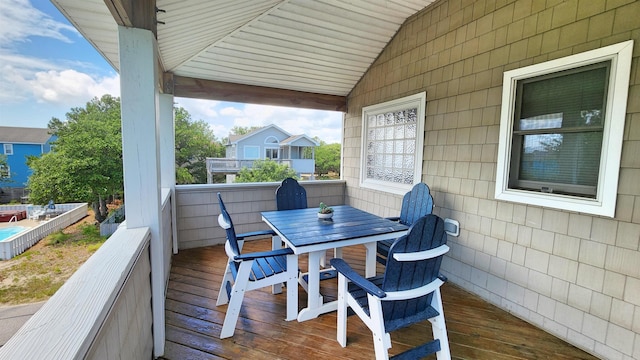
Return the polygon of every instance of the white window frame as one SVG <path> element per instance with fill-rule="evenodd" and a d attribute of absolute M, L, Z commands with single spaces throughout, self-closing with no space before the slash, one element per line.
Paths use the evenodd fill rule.
<path fill-rule="evenodd" d="M 411 190 L 414 184 L 421 182 L 423 153 L 426 99 L 426 91 L 416 94 L 374 105 L 363 107 L 362 112 L 361 158 L 360 185 L 362 187 L 402 195 Z M 417 118 L 416 139 L 414 157 L 414 163 L 413 184 L 401 184 L 393 182 L 367 178 L 366 164 L 367 158 L 367 145 L 368 117 L 413 108 L 417 108 Z"/>
<path fill-rule="evenodd" d="M 255 146 L 251 145 L 251 146 L 248 145 L 243 147 L 243 159 L 251 160 L 260 159 L 260 146 Z M 249 155 L 253 155 L 254 152 L 256 156 L 247 156 Z M 251 150 L 250 152 L 247 150 Z"/>
<path fill-rule="evenodd" d="M 265 159 L 270 159 L 276 161 L 280 160 L 280 149 L 277 147 L 266 147 L 265 150 Z M 271 150 L 275 150 L 276 154 L 276 156 L 275 158 L 271 157 L 268 156 L 268 152 L 274 152 Z"/>
<path fill-rule="evenodd" d="M 3 149 L 5 155 L 13 155 L 14 153 L 13 148 L 13 144 L 4 144 Z"/>
<path fill-rule="evenodd" d="M 501 200 L 610 217 L 614 217 L 623 137 L 633 49 L 633 40 L 624 42 L 558 59 L 513 70 L 504 73 L 495 194 L 496 200 Z M 509 175 L 516 93 L 516 85 L 519 80 L 558 72 L 604 61 L 611 61 L 611 69 L 607 94 L 601 155 L 596 197 L 592 198 L 509 188 Z"/>

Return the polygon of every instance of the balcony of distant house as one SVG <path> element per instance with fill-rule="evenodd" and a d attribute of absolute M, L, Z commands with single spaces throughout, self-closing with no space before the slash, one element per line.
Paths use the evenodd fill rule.
<path fill-rule="evenodd" d="M 315 148 L 319 144 L 307 135 L 292 135 L 275 125 L 270 125 L 243 135 L 230 135 L 226 147 L 226 158 L 207 158 L 206 163 L 208 183 L 212 183 L 213 174 L 228 174 L 227 182 L 232 181 L 234 175 L 244 168 L 252 168 L 256 160 L 270 159 L 280 164 L 285 164 L 296 171 L 298 176 L 312 178 L 315 168 Z"/>

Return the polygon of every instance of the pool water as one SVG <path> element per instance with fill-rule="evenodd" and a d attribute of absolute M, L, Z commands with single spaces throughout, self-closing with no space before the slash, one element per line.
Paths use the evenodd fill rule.
<path fill-rule="evenodd" d="M 0 242 L 5 240 L 11 237 L 16 234 L 28 229 L 28 228 L 20 226 L 15 226 L 11 227 L 5 228 L 0 229 Z"/>

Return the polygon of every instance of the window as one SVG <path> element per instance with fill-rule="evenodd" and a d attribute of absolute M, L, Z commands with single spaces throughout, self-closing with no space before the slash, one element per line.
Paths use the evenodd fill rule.
<path fill-rule="evenodd" d="M 244 146 L 244 159 L 259 159 L 259 155 L 260 147 L 258 146 Z"/>
<path fill-rule="evenodd" d="M 587 52 L 506 72 L 504 76 L 500 134 L 496 182 L 496 199 L 614 217 L 618 177 L 628 89 L 633 42 L 629 41 Z"/>
<path fill-rule="evenodd" d="M 4 154 L 7 155 L 13 155 L 13 144 L 4 144 Z"/>
<path fill-rule="evenodd" d="M 361 153 L 362 162 L 361 167 L 360 186 L 399 194 L 403 194 L 410 190 L 413 185 L 421 181 L 422 160 L 426 98 L 426 92 L 363 108 L 362 123 L 362 137 L 363 141 Z"/>
<path fill-rule="evenodd" d="M 265 158 L 270 159 L 277 160 L 278 158 L 278 149 L 276 148 L 268 148 L 264 150 L 266 151 Z"/>

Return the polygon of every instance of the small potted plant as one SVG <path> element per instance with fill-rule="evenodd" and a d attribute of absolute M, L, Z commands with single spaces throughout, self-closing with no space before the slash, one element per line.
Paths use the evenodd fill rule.
<path fill-rule="evenodd" d="M 333 214 L 333 209 L 322 202 L 319 204 L 318 217 L 318 218 L 323 219 L 328 219 L 332 218 Z"/>

